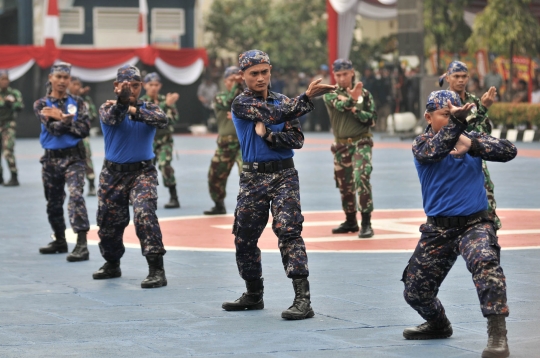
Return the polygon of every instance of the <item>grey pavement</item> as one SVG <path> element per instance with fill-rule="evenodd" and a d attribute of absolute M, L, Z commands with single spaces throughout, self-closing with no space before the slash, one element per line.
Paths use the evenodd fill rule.
<path fill-rule="evenodd" d="M 226 312 L 221 309 L 221 302 L 236 299 L 244 290 L 232 252 L 170 250 L 164 258 L 169 285 L 165 288 L 146 290 L 140 289 L 140 282 L 147 274 L 147 265 L 139 249 L 128 249 L 122 261 L 123 278 L 103 281 L 92 280 L 91 274 L 104 263 L 97 246 L 90 246 L 90 261 L 69 264 L 63 255 L 40 255 L 37 248 L 49 242 L 50 229 L 46 216 L 39 160 L 41 149 L 37 139 L 17 140 L 16 149 L 21 185 L 17 188 L 0 188 L 0 255 L 2 262 L 0 277 L 0 357 L 227 357 L 479 357 L 487 341 L 486 326 L 470 274 L 460 258 L 442 286 L 439 296 L 454 327 L 454 335 L 446 340 L 408 341 L 402 338 L 402 329 L 422 322 L 421 318 L 404 302 L 400 277 L 411 253 L 309 253 L 312 304 L 316 314 L 314 318 L 295 322 L 281 320 L 281 311 L 289 307 L 294 295 L 291 282 L 284 273 L 278 253 L 263 252 L 263 270 L 265 281 L 265 310 L 245 312 Z M 502 250 L 502 265 L 507 277 L 510 312 L 508 323 L 511 357 L 540 357 L 540 286 L 539 249 L 522 250 Z M 403 143 L 396 139 L 380 139 L 377 135 L 373 156 L 374 168 L 372 179 L 375 209 L 422 208 L 420 188 L 410 149 L 399 147 Z M 176 211 L 162 208 L 169 198 L 165 187 L 159 186 L 159 217 L 198 215 L 213 205 L 207 193 L 206 176 L 216 137 L 175 136 L 176 154 L 174 161 L 182 207 Z M 297 151 L 295 162 L 300 175 L 303 211 L 340 210 L 339 194 L 333 182 L 332 156 L 329 150 L 330 133 L 306 133 L 307 141 L 304 149 Z M 540 174 L 539 157 L 520 156 L 508 164 L 489 163 L 499 208 L 540 208 L 538 178 Z M 228 184 L 227 210 L 233 212 L 239 176 L 234 169 Z M 100 168 L 103 160 L 103 140 L 91 137 L 95 168 Z M 92 225 L 96 222 L 97 198 L 86 199 Z M 526 152 L 540 151 L 540 143 L 518 143 L 518 148 Z"/>

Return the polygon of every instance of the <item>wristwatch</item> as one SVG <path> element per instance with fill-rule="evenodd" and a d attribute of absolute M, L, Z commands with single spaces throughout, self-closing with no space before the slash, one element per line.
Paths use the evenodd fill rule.
<path fill-rule="evenodd" d="M 272 130 L 270 128 L 266 127 L 266 132 L 262 137 L 262 139 L 266 140 L 269 136 L 271 133 L 272 135 Z"/>

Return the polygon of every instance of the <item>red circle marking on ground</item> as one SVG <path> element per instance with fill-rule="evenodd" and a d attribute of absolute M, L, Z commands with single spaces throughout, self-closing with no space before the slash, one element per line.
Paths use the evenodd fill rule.
<path fill-rule="evenodd" d="M 369 239 L 359 239 L 356 234 L 347 234 L 333 235 L 330 230 L 344 220 L 344 214 L 340 211 L 314 212 L 304 212 L 305 221 L 302 235 L 308 251 L 333 252 L 337 251 L 348 252 L 384 252 L 409 251 L 414 249 L 420 236 L 418 229 L 420 224 L 426 220 L 423 210 L 404 209 L 402 210 L 378 210 L 373 213 L 372 224 L 376 236 Z M 223 216 L 199 216 L 164 218 L 160 222 L 165 247 L 170 250 L 234 251 L 234 238 L 231 232 L 233 221 L 233 215 Z M 540 247 L 540 209 L 500 209 L 496 210 L 503 223 L 503 228 L 498 233 L 500 245 L 505 249 L 529 248 Z M 277 239 L 272 230 L 270 221 L 259 240 L 259 248 L 266 251 L 277 251 Z M 133 225 L 129 225 L 124 234 L 124 242 L 127 247 L 140 247 Z M 98 243 L 97 227 L 93 227 L 89 233 L 89 240 Z"/>

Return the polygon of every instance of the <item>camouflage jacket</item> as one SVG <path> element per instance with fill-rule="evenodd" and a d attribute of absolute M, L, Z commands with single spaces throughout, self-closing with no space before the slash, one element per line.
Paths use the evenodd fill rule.
<path fill-rule="evenodd" d="M 20 112 L 24 107 L 21 93 L 17 90 L 9 87 L 5 90 L 0 92 L 0 125 L 1 125 L 8 121 L 15 120 L 18 112 Z M 6 98 L 11 95 L 12 101 L 6 101 Z"/>
<path fill-rule="evenodd" d="M 370 127 L 377 121 L 377 114 L 375 108 L 375 103 L 370 92 L 364 88 L 362 92 L 362 99 L 355 103 L 345 88 L 338 87 L 335 93 L 328 93 L 323 96 L 329 115 L 335 138 L 366 137 L 371 136 Z M 340 95 L 347 98 L 343 100 L 338 98 Z"/>
<path fill-rule="evenodd" d="M 314 106 L 305 93 L 295 98 L 289 98 L 286 96 L 275 92 L 269 91 L 266 102 L 262 97 L 255 96 L 254 92 L 246 88 L 243 92 L 235 98 L 231 107 L 231 111 L 240 119 L 245 120 L 249 120 L 255 122 L 262 122 L 267 125 L 273 125 L 283 123 L 300 117 L 308 113 L 313 110 Z"/>
<path fill-rule="evenodd" d="M 513 159 L 517 154 L 517 148 L 509 141 L 505 139 L 498 139 L 483 133 L 474 132 L 465 132 L 468 121 L 451 116 L 448 124 L 435 134 L 429 125 L 425 132 L 414 140 L 412 148 L 413 154 L 416 160 L 421 164 L 426 164 L 440 161 L 446 157 L 454 148 L 459 138 L 462 134 L 471 139 L 471 146 L 467 154 L 474 157 L 479 157 L 487 161 L 506 162 Z"/>
<path fill-rule="evenodd" d="M 174 124 L 179 121 L 179 117 L 176 105 L 168 106 L 166 103 L 166 96 L 162 94 L 158 94 L 157 103 L 160 108 L 166 115 L 169 121 L 169 125 L 166 128 L 157 130 L 155 138 L 157 138 L 174 133 Z M 149 96 L 145 94 L 140 99 L 141 101 L 155 103 Z"/>
<path fill-rule="evenodd" d="M 139 100 L 136 105 L 139 109 L 139 113 L 134 115 L 130 115 L 130 119 L 134 121 L 141 122 L 159 129 L 167 128 L 168 120 L 166 115 L 160 108 L 159 106 L 151 102 L 146 102 L 146 107 L 144 110 L 141 106 L 143 105 L 143 101 Z M 99 108 L 100 119 L 104 124 L 113 126 L 122 122 L 128 112 L 129 106 L 114 103 L 109 104 L 105 103 Z"/>
<path fill-rule="evenodd" d="M 89 95 L 86 95 L 82 97 L 82 98 L 84 102 L 87 107 L 88 115 L 91 122 L 92 122 L 97 119 L 98 119 L 98 114 L 97 109 L 92 99 Z"/>
<path fill-rule="evenodd" d="M 87 108 L 81 97 L 66 94 L 63 98 L 60 99 L 50 96 L 43 97 L 34 102 L 34 112 L 36 116 L 45 127 L 48 132 L 55 136 L 63 135 L 68 133 L 85 139 L 89 135 L 90 123 L 87 111 Z M 68 125 L 62 122 L 48 117 L 41 114 L 42 109 L 47 106 L 47 99 L 49 99 L 51 103 L 56 105 L 63 113 L 67 113 L 66 105 L 68 96 L 70 96 L 77 101 L 77 121 L 71 121 Z"/>
<path fill-rule="evenodd" d="M 491 134 L 492 129 L 492 125 L 489 119 L 487 114 L 488 108 L 482 105 L 480 99 L 472 93 L 465 92 L 465 98 L 460 98 L 463 105 L 467 103 L 474 103 L 476 106 L 476 113 L 474 113 L 474 108 L 471 113 L 471 119 L 467 121 L 469 124 L 466 130 L 469 132 L 472 131 L 489 134 Z"/>
<path fill-rule="evenodd" d="M 213 104 L 214 109 L 216 116 L 218 128 L 218 134 L 221 136 L 236 136 L 236 130 L 233 123 L 231 119 L 227 118 L 227 114 L 231 111 L 231 107 L 233 100 L 244 91 L 241 85 L 235 83 L 230 91 L 224 91 L 219 93 L 215 98 Z"/>

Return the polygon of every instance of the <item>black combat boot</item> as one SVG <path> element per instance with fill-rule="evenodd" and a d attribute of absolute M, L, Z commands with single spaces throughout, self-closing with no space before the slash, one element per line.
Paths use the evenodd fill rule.
<path fill-rule="evenodd" d="M 85 231 L 78 232 L 77 242 L 75 247 L 71 253 L 67 255 L 66 259 L 70 262 L 82 261 L 89 260 L 89 252 L 87 246 L 87 232 Z"/>
<path fill-rule="evenodd" d="M 373 237 L 374 233 L 371 227 L 371 213 L 361 213 L 362 218 L 361 225 L 361 230 L 358 236 L 360 238 L 368 238 Z"/>
<path fill-rule="evenodd" d="M 339 227 L 332 229 L 332 233 L 335 234 L 345 233 L 352 232 L 358 232 L 359 230 L 358 223 L 356 217 L 356 212 L 352 213 L 346 213 L 346 221 L 342 223 Z"/>
<path fill-rule="evenodd" d="M 488 341 L 487 346 L 482 353 L 482 358 L 504 358 L 509 357 L 510 354 L 507 339 L 507 333 L 506 326 L 505 317 L 501 315 L 488 315 Z"/>
<path fill-rule="evenodd" d="M 223 201 L 224 200 L 215 202 L 215 206 L 210 209 L 211 210 L 205 211 L 202 213 L 205 215 L 217 215 L 226 214 L 226 211 L 225 206 Z"/>
<path fill-rule="evenodd" d="M 170 197 L 171 195 L 169 203 L 165 204 L 164 207 L 164 208 L 168 209 L 175 208 L 180 208 L 180 204 L 178 198 L 176 188 L 176 186 L 171 186 L 170 188 L 169 186 Z"/>
<path fill-rule="evenodd" d="M 116 260 L 118 261 L 106 261 L 104 265 L 97 271 L 93 273 L 93 279 L 107 279 L 121 277 L 120 260 Z"/>
<path fill-rule="evenodd" d="M 148 254 L 146 257 L 149 267 L 149 273 L 146 279 L 141 282 L 141 288 L 157 288 L 167 286 L 167 280 L 165 274 L 163 263 L 163 254 Z"/>
<path fill-rule="evenodd" d="M 314 312 L 310 304 L 310 296 L 309 283 L 307 278 L 299 278 L 292 281 L 295 293 L 295 297 L 292 305 L 286 310 L 282 312 L 282 318 L 289 320 L 299 320 L 314 317 Z"/>
<path fill-rule="evenodd" d="M 227 311 L 254 310 L 259 310 L 264 308 L 263 294 L 264 290 L 263 282 L 264 278 L 262 278 L 252 281 L 245 281 L 247 291 L 242 294 L 242 296 L 233 302 L 225 302 L 222 304 L 222 308 Z"/>
<path fill-rule="evenodd" d="M 89 180 L 89 190 L 87 196 L 96 196 L 96 190 L 94 182 L 94 180 Z"/>
<path fill-rule="evenodd" d="M 11 173 L 11 177 L 10 181 L 9 181 L 5 183 L 4 184 L 5 187 L 9 187 L 18 186 L 20 185 L 18 180 L 18 176 L 17 173 Z"/>
<path fill-rule="evenodd" d="M 3 185 L 4 183 L 2 171 L 0 169 L 0 185 Z"/>
<path fill-rule="evenodd" d="M 64 233 L 60 234 L 57 233 L 50 236 L 54 239 L 47 246 L 41 247 L 39 248 L 39 252 L 42 254 L 68 253 L 68 246 L 65 238 L 65 234 Z"/>
<path fill-rule="evenodd" d="M 438 339 L 447 338 L 451 336 L 453 332 L 451 324 L 445 315 L 443 319 L 428 321 L 416 327 L 407 328 L 403 331 L 403 335 L 406 339 L 411 340 L 417 340 Z"/>

